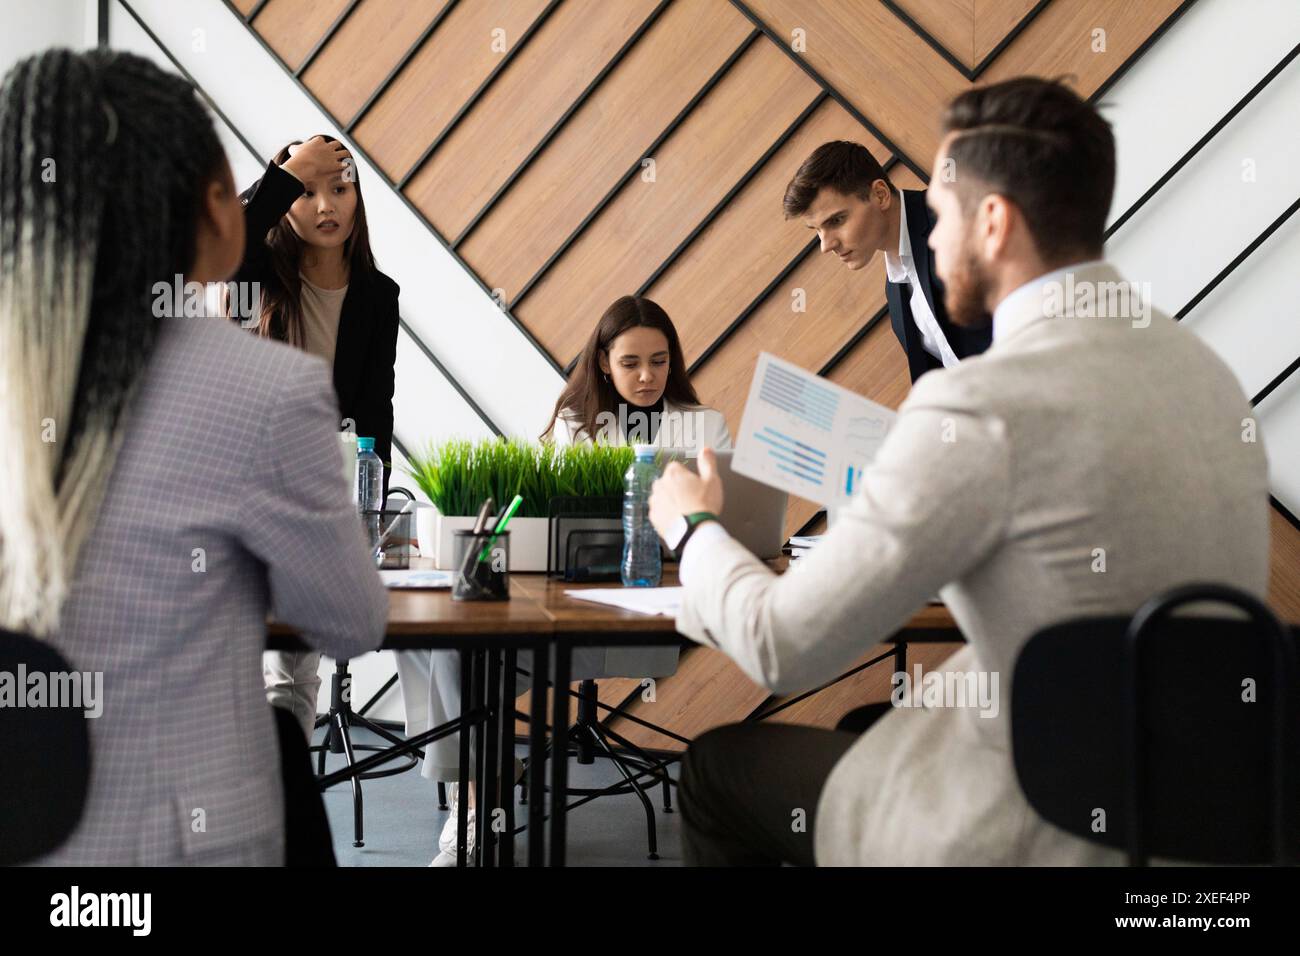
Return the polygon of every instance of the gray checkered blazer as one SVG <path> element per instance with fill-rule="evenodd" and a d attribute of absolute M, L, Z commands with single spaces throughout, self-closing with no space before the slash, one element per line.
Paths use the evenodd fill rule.
<path fill-rule="evenodd" d="M 261 661 L 268 610 L 296 627 L 318 650 L 342 658 L 355 657 L 381 643 L 388 599 L 368 555 L 342 467 L 337 408 L 327 365 L 320 359 L 252 336 L 220 319 L 165 319 L 157 350 L 140 383 L 125 440 L 94 530 L 83 549 L 55 643 L 78 670 L 103 671 L 103 716 L 90 721 L 93 769 L 86 814 L 69 842 L 40 862 L 73 865 L 279 864 L 283 857 L 283 815 L 277 739 L 263 687 Z"/>

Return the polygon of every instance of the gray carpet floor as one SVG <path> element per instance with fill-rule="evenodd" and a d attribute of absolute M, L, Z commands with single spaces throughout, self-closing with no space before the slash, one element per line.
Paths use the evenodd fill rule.
<path fill-rule="evenodd" d="M 402 774 L 362 782 L 365 846 L 353 847 L 353 800 L 350 785 L 335 786 L 323 795 L 339 866 L 426 866 L 438 851 L 437 841 L 449 811 L 439 811 L 436 784 L 420 775 L 419 766 Z M 567 863 L 571 866 L 681 866 L 679 813 L 663 813 L 661 790 L 649 790 L 655 813 L 660 860 L 648 860 L 646 819 L 642 805 L 634 794 L 601 797 L 569 812 L 567 824 Z M 588 788 L 609 786 L 621 778 L 607 759 L 599 758 L 587 767 L 569 759 L 570 786 Z M 376 737 L 364 730 L 353 732 L 354 743 L 376 743 Z M 516 838 L 516 860 L 525 860 L 526 832 Z M 328 772 L 344 766 L 342 755 L 327 757 Z M 526 822 L 527 806 L 516 806 L 516 823 Z M 317 731 L 313 743 L 323 740 L 324 729 Z M 526 757 L 526 747 L 517 748 L 519 758 Z M 673 764 L 670 772 L 675 779 L 679 768 Z M 517 804 L 520 790 L 513 790 Z"/>

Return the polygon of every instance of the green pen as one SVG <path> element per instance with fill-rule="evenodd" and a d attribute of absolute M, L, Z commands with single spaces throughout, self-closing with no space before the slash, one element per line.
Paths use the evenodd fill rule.
<path fill-rule="evenodd" d="M 485 544 L 476 561 L 476 565 L 483 562 L 487 557 L 498 536 L 505 530 L 506 526 L 523 500 L 522 495 L 516 494 L 502 518 L 495 526 L 489 539 Z"/>

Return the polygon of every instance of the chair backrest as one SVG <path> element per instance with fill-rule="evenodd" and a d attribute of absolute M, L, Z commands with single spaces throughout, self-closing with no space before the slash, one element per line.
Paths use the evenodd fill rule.
<path fill-rule="evenodd" d="M 390 486 L 383 506 L 385 510 L 401 510 L 408 501 L 416 500 L 414 494 L 407 488 L 400 486 Z"/>
<path fill-rule="evenodd" d="M 272 705 L 280 751 L 285 817 L 285 867 L 332 867 L 337 865 L 327 815 L 312 767 L 308 745 L 297 717 L 286 708 Z"/>
<path fill-rule="evenodd" d="M 0 772 L 4 779 L 0 791 L 0 865 L 13 865 L 34 860 L 62 845 L 80 822 L 88 795 L 91 761 L 85 698 L 67 699 L 74 682 L 80 687 L 80 676 L 73 678 L 73 667 L 53 646 L 23 634 L 0 630 Z"/>
<path fill-rule="evenodd" d="M 1141 863 L 1150 855 L 1191 862 L 1243 864 L 1295 860 L 1300 842 L 1296 793 L 1300 732 L 1294 632 L 1288 633 L 1256 599 L 1242 592 L 1213 585 L 1193 585 L 1156 597 L 1134 616 L 1071 620 L 1045 629 L 1029 640 L 1017 659 L 1012 684 L 1011 716 L 1013 755 L 1018 779 L 1029 803 L 1047 821 L 1075 835 L 1129 852 L 1130 862 Z M 1227 603 L 1247 612 L 1251 618 L 1168 616 L 1175 607 L 1208 600 Z"/>

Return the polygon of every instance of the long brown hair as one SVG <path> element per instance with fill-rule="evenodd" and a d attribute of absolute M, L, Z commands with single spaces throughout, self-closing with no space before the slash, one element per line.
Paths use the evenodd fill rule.
<path fill-rule="evenodd" d="M 300 239 L 285 214 L 265 237 L 248 236 L 248 242 L 264 241 L 268 247 L 271 269 L 262 279 L 261 312 L 256 329 L 259 336 L 275 338 L 301 349 L 305 343 L 301 305 L 302 283 L 298 270 L 305 243 Z M 352 230 L 344 245 L 344 256 L 349 265 L 349 284 L 363 284 L 377 271 L 370 245 L 364 199 L 354 163 L 350 169 L 357 199 Z M 296 140 L 285 145 L 273 158 L 277 166 L 288 160 L 290 146 L 300 145 L 303 141 Z M 336 137 L 320 134 L 328 142 L 337 142 Z"/>
<path fill-rule="evenodd" d="M 596 437 L 599 416 L 603 413 L 617 414 L 618 404 L 625 402 L 600 367 L 599 358 L 603 352 L 608 359 L 608 350 L 615 339 L 630 328 L 643 327 L 657 329 L 665 335 L 669 348 L 669 373 L 663 397 L 666 401 L 685 406 L 700 406 L 698 396 L 690 382 L 681 346 L 675 327 L 662 307 L 646 297 L 627 295 L 618 299 L 605 311 L 586 344 L 577 364 L 557 402 L 550 421 L 540 437 L 544 441 L 550 436 L 560 415 L 566 413 L 581 423 L 574 436 Z"/>

